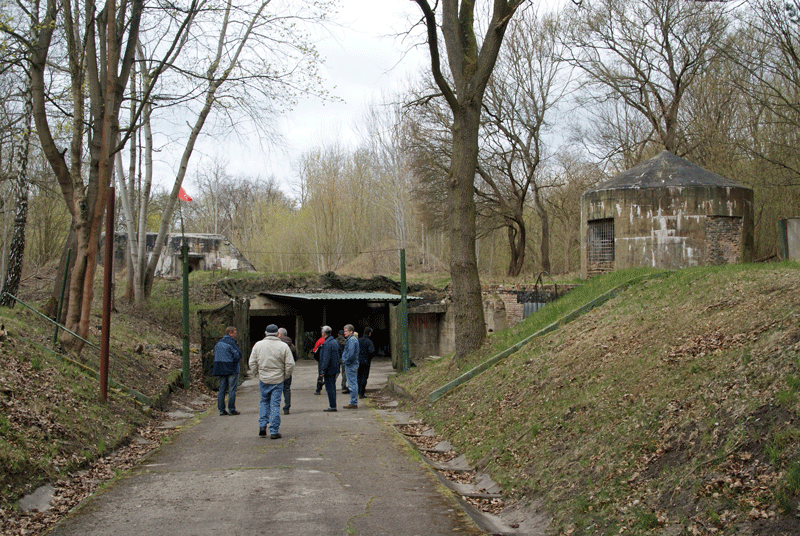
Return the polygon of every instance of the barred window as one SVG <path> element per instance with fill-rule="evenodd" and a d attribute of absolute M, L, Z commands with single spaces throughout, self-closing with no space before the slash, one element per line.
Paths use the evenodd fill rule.
<path fill-rule="evenodd" d="M 588 222 L 588 238 L 587 242 L 588 248 L 588 260 L 589 264 L 606 263 L 614 262 L 614 221 L 612 217 L 608 219 L 596 220 Z"/>

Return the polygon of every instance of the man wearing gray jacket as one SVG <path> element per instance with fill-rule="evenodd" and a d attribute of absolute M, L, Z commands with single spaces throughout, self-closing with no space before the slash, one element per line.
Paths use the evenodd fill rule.
<path fill-rule="evenodd" d="M 266 327 L 266 337 L 254 345 L 249 359 L 250 375 L 254 377 L 258 374 L 261 395 L 259 419 L 259 437 L 265 437 L 268 425 L 271 439 L 278 439 L 282 437 L 279 431 L 281 420 L 280 413 L 281 397 L 285 380 L 291 377 L 295 363 L 289 346 L 278 338 L 278 328 L 275 324 L 271 324 Z"/>

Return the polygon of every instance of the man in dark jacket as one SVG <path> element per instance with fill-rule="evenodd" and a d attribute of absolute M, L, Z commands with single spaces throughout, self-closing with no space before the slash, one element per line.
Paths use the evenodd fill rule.
<path fill-rule="evenodd" d="M 332 329 L 328 326 L 323 326 L 322 331 L 322 336 L 325 337 L 325 341 L 320 348 L 320 355 L 318 367 L 319 376 L 323 377 L 324 382 L 329 401 L 329 407 L 323 410 L 327 412 L 336 412 L 336 379 L 338 375 L 340 364 L 339 345 L 336 340 L 332 335 Z"/>
<path fill-rule="evenodd" d="M 284 381 L 283 389 L 284 405 L 283 410 L 285 415 L 290 415 L 291 399 L 291 388 L 292 378 L 291 376 Z M 278 330 L 278 338 L 289 346 L 291 353 L 296 364 L 298 357 L 296 347 L 293 343 L 291 338 L 289 337 L 286 329 L 281 326 Z"/>
<path fill-rule="evenodd" d="M 243 356 L 236 340 L 237 334 L 237 329 L 230 325 L 226 330 L 226 335 L 222 337 L 215 346 L 212 375 L 220 377 L 220 382 L 218 394 L 218 407 L 220 416 L 241 414 L 235 408 L 235 401 L 240 369 L 238 364 Z M 228 391 L 228 410 L 225 409 L 225 396 Z"/>
<path fill-rule="evenodd" d="M 375 347 L 370 337 L 373 330 L 369 327 L 364 328 L 364 336 L 359 339 L 359 357 L 358 376 L 357 380 L 358 384 L 358 394 L 359 398 L 363 399 L 365 395 L 365 390 L 370 370 L 371 361 L 375 353 Z"/>

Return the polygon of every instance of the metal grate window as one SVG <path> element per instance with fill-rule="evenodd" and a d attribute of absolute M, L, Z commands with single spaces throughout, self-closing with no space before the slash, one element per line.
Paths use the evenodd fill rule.
<path fill-rule="evenodd" d="M 612 217 L 608 219 L 596 220 L 588 222 L 588 262 L 593 265 L 603 263 L 612 263 L 614 260 L 614 221 Z"/>

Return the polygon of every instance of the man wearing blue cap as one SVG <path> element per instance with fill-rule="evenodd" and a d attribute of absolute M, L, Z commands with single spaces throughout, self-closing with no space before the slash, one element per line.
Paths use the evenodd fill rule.
<path fill-rule="evenodd" d="M 253 347 L 249 361 L 250 376 L 259 375 L 261 397 L 259 419 L 259 437 L 265 437 L 268 425 L 271 439 L 278 439 L 282 437 L 279 431 L 281 420 L 280 413 L 281 397 L 285 380 L 291 377 L 295 363 L 289 346 L 278 337 L 278 328 L 275 324 L 271 324 L 266 327 L 265 338 L 257 342 Z"/>

